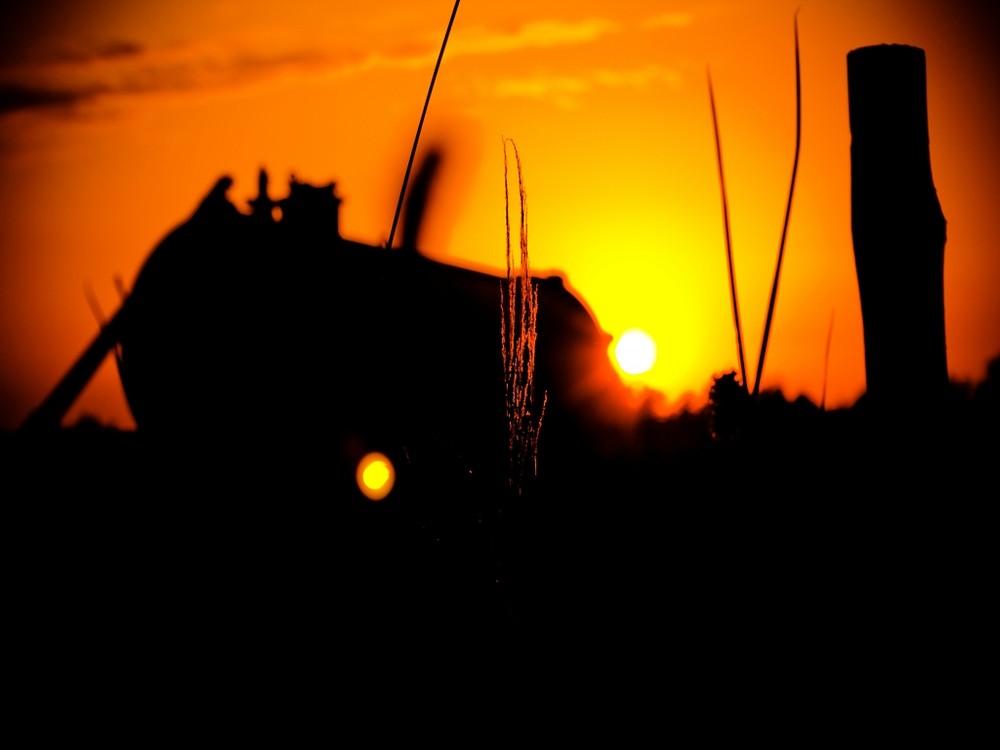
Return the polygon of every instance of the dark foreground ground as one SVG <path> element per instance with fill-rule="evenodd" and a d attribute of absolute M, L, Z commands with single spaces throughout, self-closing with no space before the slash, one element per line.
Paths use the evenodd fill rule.
<path fill-rule="evenodd" d="M 678 424 L 660 426 L 641 452 L 550 457 L 521 496 L 456 466 L 445 456 L 412 456 L 400 467 L 397 492 L 378 504 L 359 497 L 340 458 L 321 435 L 257 450 L 181 442 L 157 443 L 138 434 L 83 426 L 43 436 L 3 434 L 3 526 L 7 566 L 5 603 L 8 651 L 23 660 L 29 689 L 47 689 L 54 678 L 81 691 L 96 672 L 132 684 L 181 678 L 200 691 L 202 679 L 251 680 L 263 670 L 292 668 L 342 674 L 349 663 L 392 672 L 405 664 L 458 664 L 471 673 L 521 681 L 523 690 L 544 690 L 531 673 L 588 678 L 606 669 L 646 680 L 682 680 L 691 692 L 729 686 L 753 694 L 760 679 L 804 686 L 848 681 L 857 700 L 878 702 L 903 689 L 924 697 L 946 693 L 972 711 L 986 699 L 970 680 L 995 662 L 997 439 L 981 420 L 973 431 L 917 440 L 862 429 L 847 415 L 830 415 L 823 430 L 723 443 L 700 431 L 704 424 L 693 418 L 682 441 Z"/>

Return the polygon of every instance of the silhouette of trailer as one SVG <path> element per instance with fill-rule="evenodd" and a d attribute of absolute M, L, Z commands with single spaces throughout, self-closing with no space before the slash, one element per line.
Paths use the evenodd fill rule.
<path fill-rule="evenodd" d="M 220 177 L 188 219 L 168 233 L 149 255 L 119 309 L 21 429 L 38 432 L 55 429 L 106 355 L 115 352 L 123 389 L 140 434 L 234 445 L 244 449 L 271 450 L 322 434 L 338 445 L 422 447 L 451 454 L 465 465 L 490 468 L 507 455 L 508 438 L 501 343 L 503 277 L 433 260 L 417 249 L 417 233 L 435 160 L 429 158 L 409 194 L 400 249 L 355 242 L 340 235 L 337 184 L 313 185 L 290 179 L 288 196 L 272 200 L 265 171 L 248 212 L 241 211 L 226 197 L 233 180 Z M 615 441 L 635 418 L 634 393 L 621 381 L 608 356 L 609 335 L 600 329 L 584 302 L 555 275 L 533 278 L 538 300 L 535 388 L 546 400 L 545 437 L 555 451 L 587 451 Z"/>

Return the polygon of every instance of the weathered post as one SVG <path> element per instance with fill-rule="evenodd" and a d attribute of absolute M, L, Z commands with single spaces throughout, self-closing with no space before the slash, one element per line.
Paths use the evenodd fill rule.
<path fill-rule="evenodd" d="M 908 427 L 940 415 L 949 389 L 945 335 L 943 271 L 946 224 L 932 179 L 926 92 L 926 62 L 923 48 L 894 44 L 862 47 L 847 54 L 851 159 L 852 232 L 863 322 L 867 389 L 866 400 L 873 414 Z"/>

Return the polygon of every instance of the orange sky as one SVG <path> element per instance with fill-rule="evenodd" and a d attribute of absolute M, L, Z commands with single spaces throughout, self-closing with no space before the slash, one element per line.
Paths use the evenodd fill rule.
<path fill-rule="evenodd" d="M 710 66 L 720 122 L 742 323 L 751 378 L 756 365 L 792 169 L 795 130 L 794 17 L 798 8 L 803 93 L 802 150 L 777 303 L 761 386 L 821 401 L 825 377 L 827 406 L 850 406 L 865 389 L 862 328 L 850 230 L 850 172 L 846 54 L 859 46 L 892 42 L 923 47 L 927 56 L 931 163 L 949 234 L 944 258 L 948 365 L 953 379 L 978 381 L 1000 349 L 1000 150 L 996 12 L 985 16 L 978 3 L 913 0 L 794 0 L 789 2 L 465 0 L 459 8 L 424 127 L 421 144 L 443 143 L 448 153 L 420 244 L 433 258 L 504 273 L 503 137 L 515 139 L 523 162 L 529 209 L 529 248 L 533 272 L 562 274 L 610 335 L 640 326 L 656 337 L 660 358 L 646 381 L 675 406 L 689 393 L 704 400 L 713 375 L 738 367 L 726 269 L 724 233 L 706 76 Z M 187 217 L 220 175 L 236 180 L 229 196 L 241 209 L 256 192 L 256 170 L 269 169 L 274 197 L 283 197 L 290 175 L 315 184 L 338 183 L 342 235 L 376 245 L 386 241 L 412 140 L 453 2 L 372 0 L 362 3 L 177 0 L 160 3 L 41 1 L 1 11 L 0 32 L 0 429 L 14 428 L 40 403 L 98 331 L 87 288 L 108 316 L 118 307 L 117 276 L 127 288 L 155 244 Z M 121 427 L 133 426 L 111 357 L 66 418 L 88 414 Z"/>

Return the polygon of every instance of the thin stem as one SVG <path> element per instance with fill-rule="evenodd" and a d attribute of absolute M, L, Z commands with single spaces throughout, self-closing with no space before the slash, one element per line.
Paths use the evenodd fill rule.
<path fill-rule="evenodd" d="M 458 8 L 461 0 L 456 0 L 444 37 L 434 69 L 428 91 L 420 118 L 404 175 L 386 247 L 391 249 L 402 207 L 407 184 L 415 157 L 419 139 L 438 72 Z"/>
<path fill-rule="evenodd" d="M 747 392 L 746 369 L 742 334 L 734 270 L 727 195 L 724 176 L 720 137 L 711 77 L 709 71 L 708 76 L 708 84 L 715 141 L 722 202 L 730 291 L 737 342 L 741 376 L 741 382 L 744 392 Z"/>
<path fill-rule="evenodd" d="M 797 14 L 797 10 L 794 20 L 795 44 L 796 97 L 796 141 L 793 167 L 776 267 L 772 285 L 763 334 L 760 354 L 758 360 L 753 395 L 758 395 L 769 336 L 776 300 L 779 278 L 786 241 L 799 158 L 801 137 L 801 81 Z"/>

